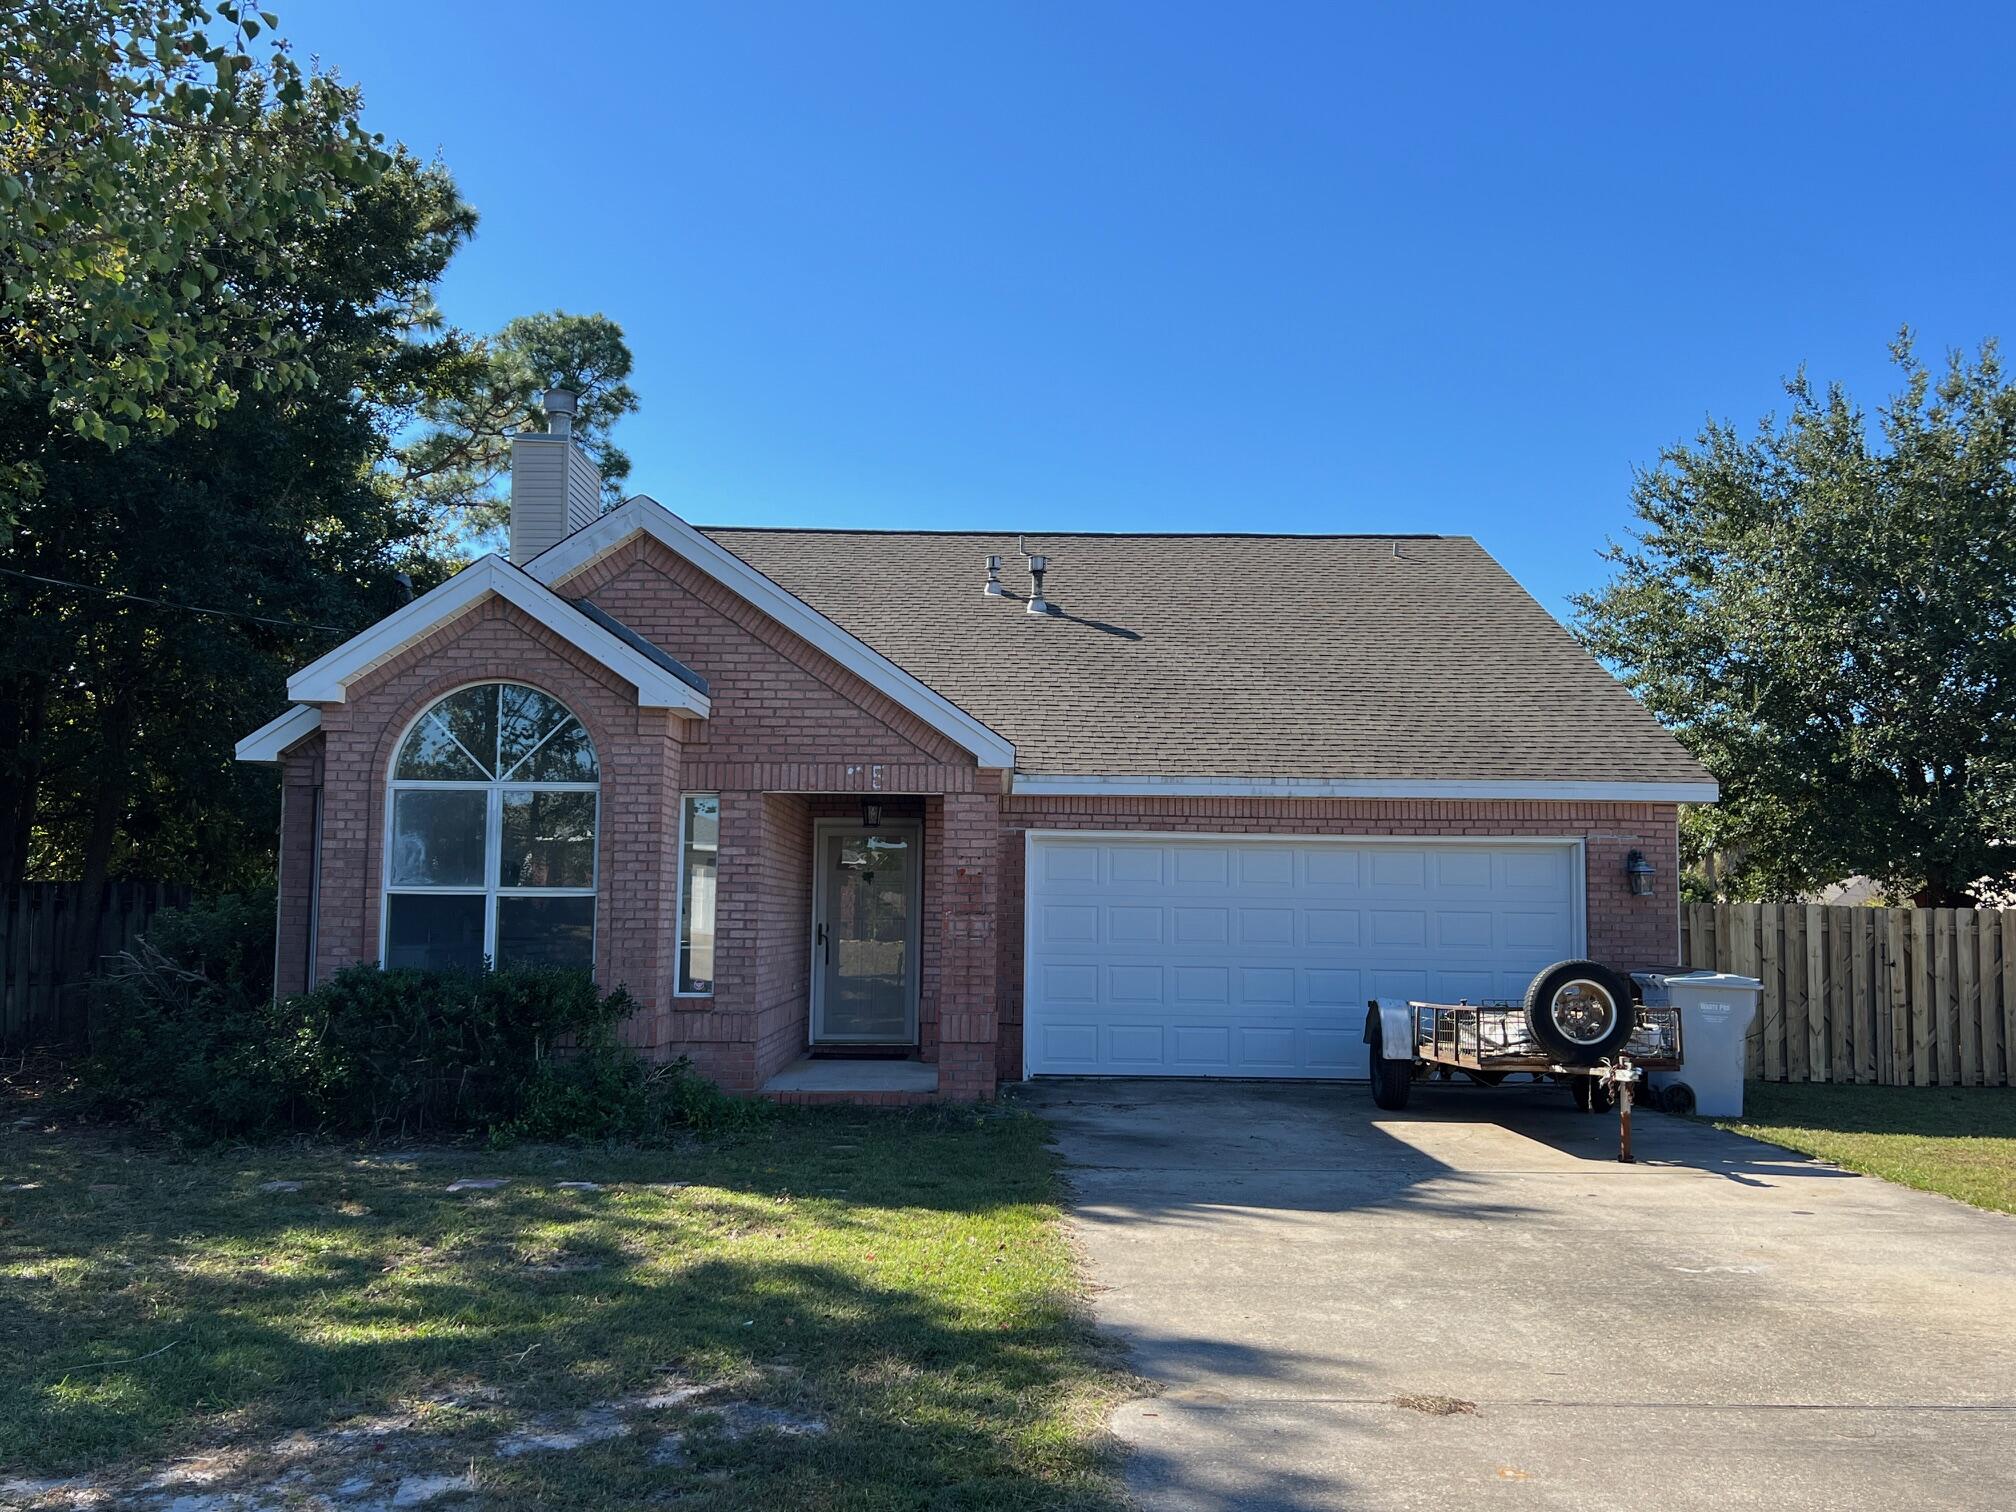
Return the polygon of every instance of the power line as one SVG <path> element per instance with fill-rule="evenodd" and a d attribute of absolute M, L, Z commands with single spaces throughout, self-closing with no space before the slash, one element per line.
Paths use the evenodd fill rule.
<path fill-rule="evenodd" d="M 342 627 L 284 619 L 242 612 L 189 605 L 0 567 L 0 575 L 50 586 L 95 594 L 102 597 L 198 615 L 248 621 L 291 630 L 322 632 L 341 635 L 350 633 Z"/>

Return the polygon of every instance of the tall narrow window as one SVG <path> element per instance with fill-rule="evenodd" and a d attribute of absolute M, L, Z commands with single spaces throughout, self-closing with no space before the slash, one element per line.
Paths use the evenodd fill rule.
<path fill-rule="evenodd" d="M 680 897 L 677 994 L 688 996 L 710 996 L 714 985 L 716 888 L 719 823 L 719 797 L 713 794 L 686 794 L 682 804 Z"/>
<path fill-rule="evenodd" d="M 492 683 L 463 689 L 436 702 L 410 730 L 395 761 L 389 796 L 383 962 L 388 966 L 481 968 L 485 963 L 592 967 L 599 789 L 597 759 L 587 732 L 564 705 L 531 687 Z"/>

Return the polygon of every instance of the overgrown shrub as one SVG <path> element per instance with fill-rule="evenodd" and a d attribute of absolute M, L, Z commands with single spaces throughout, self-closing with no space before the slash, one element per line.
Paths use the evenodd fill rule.
<path fill-rule="evenodd" d="M 350 967 L 298 997 L 271 1002 L 271 893 L 264 900 L 263 947 L 252 938 L 259 899 L 227 900 L 158 919 L 148 938 L 96 983 L 93 1055 L 84 1070 L 87 1084 L 107 1107 L 196 1137 L 248 1136 L 290 1129 L 373 1136 L 475 1131 L 496 1138 L 645 1138 L 682 1128 L 713 1128 L 759 1116 L 763 1110 L 728 1097 L 684 1063 L 647 1064 L 619 1043 L 615 1028 L 634 1006 L 622 989 L 601 995 L 584 972 L 522 967 L 479 973 Z"/>
<path fill-rule="evenodd" d="M 271 1012 L 275 896 L 269 887 L 158 914 L 139 944 L 93 982 L 89 1055 L 82 1068 L 84 1084 L 111 1111 L 142 1114 L 186 1132 L 237 1133 L 260 1131 L 286 1123 L 286 1096 L 277 1093 L 269 1060 L 277 1028 Z"/>

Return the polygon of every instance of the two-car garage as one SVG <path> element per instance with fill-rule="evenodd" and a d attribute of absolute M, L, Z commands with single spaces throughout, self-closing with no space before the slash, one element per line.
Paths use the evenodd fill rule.
<path fill-rule="evenodd" d="M 1366 1076 L 1365 1005 L 1368 998 L 1424 998 L 1446 1001 L 1516 998 L 1541 967 L 1584 951 L 1583 858 L 1580 840 L 1155 835 L 1032 831 L 1027 839 L 1024 1042 L 1027 1074 L 1345 1079 Z"/>

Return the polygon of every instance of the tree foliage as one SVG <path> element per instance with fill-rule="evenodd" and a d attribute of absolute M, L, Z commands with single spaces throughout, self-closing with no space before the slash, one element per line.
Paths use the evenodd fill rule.
<path fill-rule="evenodd" d="M 373 182 L 349 189 L 335 215 L 304 216 L 279 228 L 295 242 L 264 276 L 249 268 L 235 274 L 271 324 L 311 343 L 323 381 L 313 388 L 251 391 L 209 426 L 138 438 L 117 455 L 82 436 L 59 437 L 46 451 L 46 486 L 26 504 L 0 566 L 0 884 L 31 874 L 94 880 L 118 873 L 215 886 L 239 885 L 270 867 L 278 810 L 271 772 L 235 764 L 232 743 L 283 707 L 285 674 L 398 605 L 403 571 L 426 588 L 446 570 L 423 553 L 431 524 L 421 505 L 386 494 L 372 476 L 389 446 L 387 415 L 428 399 L 460 372 L 471 343 L 437 330 L 429 290 L 474 222 L 445 173 L 400 154 Z"/>
<path fill-rule="evenodd" d="M 521 430 L 546 428 L 543 393 L 554 385 L 572 388 L 580 400 L 573 431 L 600 468 L 606 498 L 615 503 L 631 469 L 630 458 L 610 440 L 612 426 L 639 406 L 628 379 L 634 363 L 619 325 L 603 314 L 576 315 L 555 311 L 514 318 L 496 336 L 472 348 L 460 380 L 414 408 L 412 427 L 396 451 L 385 478 L 388 488 L 427 507 L 453 534 L 492 542 L 507 522 L 508 500 L 502 488 L 508 473 L 511 435 Z"/>
<path fill-rule="evenodd" d="M 1938 904 L 1971 902 L 1982 882 L 2000 892 L 2016 881 L 2016 395 L 1990 342 L 1972 359 L 1956 353 L 1937 374 L 1915 357 L 1906 332 L 1892 350 L 1903 384 L 1871 423 L 1838 385 L 1819 392 L 1802 375 L 1789 384 L 1790 412 L 1746 437 L 1718 422 L 1635 478 L 1635 541 L 1612 549 L 1613 580 L 1576 600 L 1579 632 L 1718 778 L 1723 800 L 1693 823 L 1693 842 L 1724 856 L 1723 886 L 1736 896 L 1789 897 L 1853 875 L 1871 876 L 1895 894 Z"/>
<path fill-rule="evenodd" d="M 356 92 L 299 67 L 272 35 L 273 16 L 202 0 L 0 0 L 0 285 L 0 401 L 10 412 L 0 432 L 0 533 L 42 484 L 52 449 L 75 437 L 115 450 L 140 436 L 211 424 L 246 391 L 282 393 L 324 381 L 312 336 L 261 304 L 260 291 L 290 281 L 315 243 L 304 231 L 341 215 L 351 196 L 390 166 L 390 156 L 358 124 Z"/>

